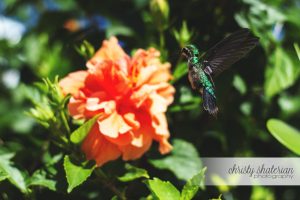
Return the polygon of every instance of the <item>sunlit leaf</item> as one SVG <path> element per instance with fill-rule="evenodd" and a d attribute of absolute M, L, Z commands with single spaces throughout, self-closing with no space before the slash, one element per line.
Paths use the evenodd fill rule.
<path fill-rule="evenodd" d="M 172 83 L 174 83 L 182 77 L 188 73 L 188 67 L 186 63 L 184 62 L 182 62 L 178 64 L 175 69 L 173 73 L 173 76 Z"/>
<path fill-rule="evenodd" d="M 93 171 L 95 167 L 95 165 L 91 165 L 87 162 L 83 163 L 76 163 L 70 159 L 70 158 L 67 154 L 64 158 L 64 169 L 65 171 L 68 184 L 68 188 L 67 190 L 69 194 L 73 189 L 81 184 L 85 181 L 86 181 Z"/>
<path fill-rule="evenodd" d="M 264 87 L 265 93 L 268 98 L 272 97 L 281 91 L 293 85 L 299 76 L 299 66 L 295 66 L 289 56 L 284 50 L 280 48 L 276 48 L 274 55 L 272 57 L 265 74 L 266 79 Z"/>
<path fill-rule="evenodd" d="M 87 60 L 89 59 L 94 55 L 95 51 L 94 47 L 86 40 L 84 40 L 83 43 L 78 46 L 75 46 L 76 51 L 81 55 Z"/>
<path fill-rule="evenodd" d="M 244 95 L 247 91 L 247 87 L 245 82 L 239 75 L 235 75 L 233 81 L 233 85 L 240 93 L 240 94 Z"/>
<path fill-rule="evenodd" d="M 78 144 L 82 142 L 93 126 L 96 122 L 99 117 L 99 115 L 97 115 L 95 116 L 82 125 L 71 134 L 70 138 L 73 143 Z"/>
<path fill-rule="evenodd" d="M 224 192 L 228 192 L 230 189 L 230 185 L 229 187 L 228 182 L 218 175 L 217 174 L 213 174 L 211 177 L 211 181 L 215 184 L 213 185 L 216 185 L 219 191 Z"/>
<path fill-rule="evenodd" d="M 153 159 L 149 162 L 157 168 L 162 169 L 166 169 L 171 171 L 180 179 L 184 180 L 188 180 L 193 177 L 192 176 L 196 174 L 200 171 L 202 167 L 202 163 L 199 156 L 196 148 L 190 143 L 186 141 L 178 139 L 174 139 L 176 140 L 173 140 L 173 149 L 171 154 L 161 159 Z"/>
<path fill-rule="evenodd" d="M 180 200 L 189 200 L 193 198 L 196 194 L 197 192 L 200 188 L 204 189 L 205 186 L 204 183 L 206 167 L 205 166 L 199 173 L 195 175 L 189 180 L 187 182 L 184 186 L 182 191 L 181 194 Z"/>
<path fill-rule="evenodd" d="M 9 177 L 8 174 L 4 171 L 0 170 L 0 182 L 8 178 Z"/>
<path fill-rule="evenodd" d="M 281 94 L 278 100 L 278 104 L 283 112 L 284 115 L 288 115 L 289 116 L 295 114 L 296 116 L 300 110 L 300 96 L 295 96 L 284 94 L 282 96 Z"/>
<path fill-rule="evenodd" d="M 178 30 L 173 29 L 173 31 L 172 32 L 175 38 L 179 44 L 181 48 L 188 44 L 191 40 L 195 32 L 193 31 L 195 30 L 189 30 L 187 24 L 187 22 L 185 21 L 183 21 L 181 29 L 177 31 Z"/>
<path fill-rule="evenodd" d="M 12 184 L 16 186 L 20 191 L 24 193 L 28 193 L 28 190 L 26 186 L 25 180 L 20 170 L 13 166 L 11 161 L 9 160 L 15 155 L 11 153 L 8 154 L 4 154 L 0 155 L 0 172 L 4 175 L 1 177 L 6 177 L 10 182 Z"/>
<path fill-rule="evenodd" d="M 149 178 L 149 176 L 146 170 L 144 169 L 135 167 L 127 163 L 125 166 L 125 167 L 127 171 L 123 176 L 117 178 L 121 181 L 124 182 L 126 182 L 131 181 L 136 179 L 144 177 L 145 178 Z"/>
<path fill-rule="evenodd" d="M 169 19 L 169 5 L 167 0 L 151 0 L 150 3 L 150 10 L 152 22 L 154 23 L 155 27 L 157 27 L 159 31 L 162 31 L 168 27 Z"/>
<path fill-rule="evenodd" d="M 297 55 L 300 61 L 300 49 L 298 44 L 296 43 L 294 43 L 294 47 L 296 51 Z"/>
<path fill-rule="evenodd" d="M 276 199 L 273 192 L 272 192 L 271 188 L 267 187 L 258 186 L 254 186 L 252 190 L 251 197 L 250 195 L 250 200 L 256 200 L 261 199 L 274 200 Z"/>
<path fill-rule="evenodd" d="M 153 180 L 149 180 L 145 181 L 152 194 L 154 199 L 161 200 L 179 200 L 180 198 L 180 193 L 173 184 L 168 181 L 163 181 L 157 178 L 153 178 Z"/>
<path fill-rule="evenodd" d="M 267 122 L 267 127 L 268 129 L 275 138 L 282 144 L 295 153 L 299 155 L 300 155 L 300 131 L 294 128 L 282 121 L 277 119 L 269 119 Z"/>
<path fill-rule="evenodd" d="M 221 194 L 216 198 L 208 199 L 211 200 L 222 200 L 222 194 Z"/>
<path fill-rule="evenodd" d="M 39 170 L 35 172 L 30 179 L 28 184 L 26 184 L 30 187 L 31 186 L 40 186 L 45 187 L 53 191 L 57 190 L 56 189 L 55 184 L 56 186 L 56 181 L 49 179 L 46 176 L 46 172 L 41 170 Z"/>
<path fill-rule="evenodd" d="M 109 37 L 117 35 L 130 36 L 134 35 L 134 31 L 129 27 L 122 24 L 116 21 L 112 21 L 112 25 L 108 27 L 107 26 L 106 33 L 106 37 Z"/>

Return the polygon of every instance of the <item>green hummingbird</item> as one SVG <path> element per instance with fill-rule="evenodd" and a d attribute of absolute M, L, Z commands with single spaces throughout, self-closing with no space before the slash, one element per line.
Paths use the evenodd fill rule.
<path fill-rule="evenodd" d="M 217 76 L 222 72 L 227 69 L 233 64 L 239 60 L 243 57 L 259 43 L 259 38 L 252 35 L 249 29 L 242 29 L 233 33 L 219 42 L 200 57 L 198 48 L 195 45 L 191 44 L 184 47 L 181 52 L 183 56 L 187 59 L 188 65 L 188 78 L 192 88 L 199 91 L 202 94 L 204 110 L 208 111 L 208 113 L 216 117 L 218 110 L 217 104 L 216 100 L 217 100 L 213 78 Z"/>

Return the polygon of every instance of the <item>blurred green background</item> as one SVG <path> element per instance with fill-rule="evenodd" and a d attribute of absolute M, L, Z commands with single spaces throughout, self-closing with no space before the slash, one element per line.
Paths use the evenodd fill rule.
<path fill-rule="evenodd" d="M 48 162 L 59 153 L 59 149 L 49 143 L 48 130 L 40 126 L 29 116 L 24 113 L 32 106 L 30 99 L 36 98 L 32 84 L 45 76 L 53 80 L 56 75 L 63 78 L 68 72 L 85 68 L 86 59 L 75 50 L 86 40 L 98 49 L 104 39 L 113 35 L 117 36 L 123 48 L 129 53 L 138 48 L 157 47 L 162 53 L 162 59 L 171 63 L 174 77 L 173 83 L 176 88 L 176 96 L 175 101 L 168 110 L 168 118 L 171 138 L 181 138 L 193 144 L 201 157 L 251 156 L 256 157 L 288 157 L 300 155 L 300 124 L 300 48 L 300 0 L 212 0 L 208 1 L 200 0 L 131 0 L 100 0 L 0 0 L 0 152 L 15 152 L 13 160 L 15 166 L 28 176 Z M 242 28 L 248 28 L 260 38 L 260 45 L 225 72 L 215 81 L 220 112 L 216 120 L 202 110 L 200 94 L 191 90 L 186 76 L 187 66 L 180 58 L 180 51 L 183 46 L 190 43 L 196 44 L 201 51 L 205 51 L 228 34 Z M 270 199 L 292 200 L 300 199 L 299 187 L 207 187 L 194 199 L 209 199 L 222 193 L 224 199 Z M 106 199 L 112 195 L 106 193 L 105 188 L 99 188 L 93 180 L 68 195 L 63 191 L 56 192 L 41 188 L 36 190 L 37 199 Z M 139 165 L 147 169 L 156 176 L 169 181 L 178 186 L 184 184 L 168 171 L 156 169 L 146 161 L 156 153 L 150 152 L 139 161 Z M 23 199 L 20 191 L 6 181 L 0 183 L 0 199 Z M 140 183 L 132 183 L 128 189 L 129 199 L 138 199 L 143 196 L 147 196 L 147 188 Z"/>

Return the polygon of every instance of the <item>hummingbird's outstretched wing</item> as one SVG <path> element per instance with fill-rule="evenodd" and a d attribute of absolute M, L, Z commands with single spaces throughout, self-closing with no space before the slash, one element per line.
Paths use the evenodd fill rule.
<path fill-rule="evenodd" d="M 203 57 L 204 61 L 204 71 L 210 75 L 216 76 L 228 68 L 233 64 L 243 57 L 258 44 L 259 38 L 252 35 L 249 29 L 242 29 L 235 32 L 230 35 L 222 40 L 213 47 L 206 52 Z"/>

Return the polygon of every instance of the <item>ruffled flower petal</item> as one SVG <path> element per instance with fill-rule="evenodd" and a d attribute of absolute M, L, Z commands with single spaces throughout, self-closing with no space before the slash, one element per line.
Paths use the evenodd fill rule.
<path fill-rule="evenodd" d="M 98 121 L 100 131 L 102 134 L 112 138 L 116 138 L 120 135 L 118 134 L 123 134 L 131 130 L 133 128 L 126 123 L 121 115 L 119 115 L 116 111 L 112 113 L 107 117 Z"/>
<path fill-rule="evenodd" d="M 105 163 L 109 161 L 117 159 L 121 154 L 121 152 L 116 145 L 105 139 L 105 138 L 99 131 L 98 125 L 96 123 L 88 135 L 85 139 L 81 147 L 83 152 L 85 153 L 87 159 L 90 160 L 92 159 L 96 161 L 97 166 L 101 166 Z"/>
<path fill-rule="evenodd" d="M 107 162 L 116 159 L 121 156 L 123 160 L 132 160 L 140 158 L 151 146 L 153 140 L 159 143 L 159 151 L 163 154 L 170 152 L 172 147 L 168 140 L 170 136 L 166 116 L 167 107 L 172 103 L 175 90 L 173 86 L 167 82 L 172 79 L 169 63 L 161 63 L 160 59 L 160 52 L 153 48 L 146 50 L 138 49 L 131 59 L 119 45 L 116 38 L 113 37 L 103 42 L 102 46 L 87 63 L 87 70 L 72 73 L 60 81 L 60 85 L 64 94 L 72 94 L 68 106 L 70 115 L 76 119 L 89 119 L 100 113 L 98 120 L 82 144 L 82 150 L 85 154 L 87 159 L 94 159 L 99 167 Z"/>
<path fill-rule="evenodd" d="M 60 80 L 59 85 L 61 87 L 64 94 L 70 94 L 74 96 L 78 95 L 79 92 L 81 88 L 82 88 L 86 85 L 84 83 L 87 76 L 88 76 L 88 72 L 86 71 L 78 71 L 76 72 L 70 73 L 68 76 Z"/>

